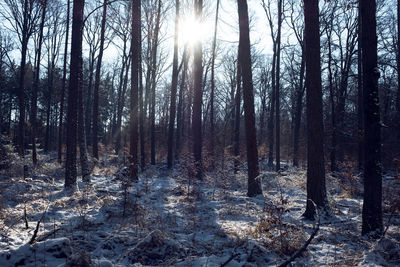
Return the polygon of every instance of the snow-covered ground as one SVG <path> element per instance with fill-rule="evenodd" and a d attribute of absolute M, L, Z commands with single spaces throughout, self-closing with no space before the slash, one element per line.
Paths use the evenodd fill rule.
<path fill-rule="evenodd" d="M 63 169 L 54 159 L 42 160 L 40 168 L 31 170 L 31 175 L 24 179 L 19 176 L 10 177 L 4 172 L 0 179 L 0 266 L 172 266 L 274 266 L 284 262 L 304 244 L 314 230 L 317 221 L 308 221 L 301 218 L 305 205 L 305 170 L 290 168 L 279 175 L 273 172 L 263 172 L 261 176 L 264 195 L 253 198 L 246 197 L 247 176 L 244 170 L 235 175 L 228 169 L 207 173 L 202 181 L 188 178 L 184 165 L 171 171 L 159 166 L 150 167 L 140 175 L 139 181 L 126 188 L 116 174 L 120 169 L 116 164 L 118 160 L 110 156 L 101 161 L 94 169 L 90 186 L 79 181 L 77 191 L 70 197 L 63 189 Z M 361 185 L 356 177 L 346 177 L 342 175 L 335 178 L 328 175 L 327 182 L 331 210 L 330 216 L 320 215 L 320 229 L 304 253 L 291 264 L 298 266 L 325 266 L 329 265 L 352 266 L 400 266 L 400 217 L 398 213 L 392 214 L 390 205 L 395 205 L 385 201 L 385 228 L 388 227 L 384 238 L 374 241 L 360 235 L 362 198 Z M 385 195 L 399 195 L 399 176 L 385 177 Z M 40 222 L 34 245 L 29 244 L 39 221 Z"/>

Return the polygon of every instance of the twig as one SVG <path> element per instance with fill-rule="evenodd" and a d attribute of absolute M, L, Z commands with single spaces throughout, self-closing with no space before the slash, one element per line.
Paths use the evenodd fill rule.
<path fill-rule="evenodd" d="M 298 250 L 287 260 L 278 266 L 281 267 L 285 267 L 287 266 L 304 252 L 307 248 L 310 243 L 317 233 L 319 229 L 320 223 L 320 217 L 317 211 L 318 219 L 317 224 L 314 229 L 313 233 L 311 234 L 309 238 L 302 247 Z M 315 210 L 318 211 L 318 210 L 315 203 L 313 202 Z"/>
<path fill-rule="evenodd" d="M 227 259 L 224 263 L 220 265 L 220 267 L 224 267 L 225 266 L 236 257 L 241 254 L 237 253 L 236 254 L 232 254 L 230 257 L 230 258 Z"/>
<path fill-rule="evenodd" d="M 61 230 L 61 228 L 57 228 L 37 238 L 37 242 L 40 242 L 45 240 L 56 233 Z"/>
<path fill-rule="evenodd" d="M 32 237 L 29 242 L 30 245 L 33 245 L 36 241 L 37 235 L 41 221 L 44 219 L 46 212 L 47 214 L 47 210 L 49 206 L 49 204 L 44 211 L 41 217 L 37 223 L 37 224 Z"/>

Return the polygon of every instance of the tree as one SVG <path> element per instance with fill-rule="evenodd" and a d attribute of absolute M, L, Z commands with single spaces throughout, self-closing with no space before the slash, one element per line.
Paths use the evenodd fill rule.
<path fill-rule="evenodd" d="M 103 7 L 103 12 L 101 24 L 101 29 L 100 44 L 99 53 L 97 61 L 96 72 L 94 92 L 93 115 L 93 141 L 92 145 L 93 151 L 93 156 L 97 159 L 99 158 L 98 151 L 98 136 L 99 104 L 99 96 L 100 76 L 102 60 L 104 49 L 105 29 L 107 10 L 107 0 L 104 0 Z"/>
<path fill-rule="evenodd" d="M 379 100 L 378 81 L 380 74 L 377 64 L 377 45 L 376 22 L 376 4 L 375 0 L 364 0 L 360 1 L 361 17 L 361 33 L 363 89 L 364 123 L 364 131 L 365 135 L 364 146 L 364 158 L 365 162 L 364 169 L 364 197 L 362 213 L 362 235 L 368 234 L 374 231 L 379 235 L 383 230 L 382 207 L 382 181 L 381 158 L 381 134 L 380 111 Z"/>
<path fill-rule="evenodd" d="M 278 28 L 277 32 L 276 61 L 276 90 L 275 88 L 276 94 L 275 98 L 276 102 L 276 117 L 275 121 L 276 125 L 275 130 L 276 128 L 276 171 L 280 171 L 280 122 L 281 124 L 280 117 L 280 66 L 281 54 L 280 56 L 281 50 L 281 36 L 282 14 L 282 1 L 284 0 L 278 0 Z"/>
<path fill-rule="evenodd" d="M 194 58 L 193 60 L 194 78 L 193 100 L 192 123 L 193 153 L 196 166 L 196 177 L 200 179 L 202 176 L 202 104 L 203 88 L 202 75 L 203 71 L 202 58 L 202 45 L 201 40 L 196 40 L 194 47 Z M 200 22 L 202 18 L 203 6 L 203 0 L 195 0 L 195 10 L 197 23 L 201 23 Z"/>
<path fill-rule="evenodd" d="M 82 86 L 82 81 L 79 79 L 82 72 L 82 42 L 83 22 L 84 0 L 73 0 L 73 9 L 71 43 L 70 82 L 69 83 L 68 98 L 67 121 L 67 135 L 66 146 L 67 144 L 66 158 L 65 189 L 73 189 L 76 185 L 76 179 L 77 173 L 76 166 L 77 122 L 77 103 L 79 88 L 79 86 Z"/>
<path fill-rule="evenodd" d="M 138 111 L 138 103 L 139 81 L 139 76 L 140 54 L 141 38 L 140 40 L 141 32 L 141 0 L 134 0 L 132 3 L 132 29 L 131 52 L 132 59 L 131 64 L 131 104 L 130 121 L 130 155 L 129 159 L 130 167 L 130 178 L 134 181 L 138 180 L 138 136 L 139 138 L 138 127 L 139 120 Z"/>
<path fill-rule="evenodd" d="M 46 14 L 47 0 L 43 0 L 41 4 L 42 4 L 42 15 L 40 24 L 39 29 L 39 36 L 36 67 L 35 70 L 34 84 L 33 85 L 31 114 L 32 148 L 32 159 L 34 164 L 37 164 L 37 155 L 36 142 L 37 120 L 37 100 L 39 84 L 40 68 L 40 63 L 43 38 L 43 30 L 46 18 Z"/>
<path fill-rule="evenodd" d="M 307 110 L 307 200 L 306 209 L 304 216 L 309 219 L 313 219 L 315 215 L 314 203 L 319 208 L 327 207 L 324 158 L 323 145 L 323 126 L 322 93 L 321 74 L 320 51 L 319 13 L 318 1 L 310 0 L 304 0 L 305 34 L 306 78 Z"/>
<path fill-rule="evenodd" d="M 64 48 L 63 70 L 62 85 L 61 91 L 60 108 L 59 122 L 58 149 L 58 160 L 60 164 L 62 160 L 62 154 L 63 132 L 63 128 L 64 106 L 64 100 L 65 96 L 66 80 L 67 64 L 68 42 L 69 36 L 70 14 L 70 0 L 68 0 L 67 3 L 66 27 L 65 43 Z"/>
<path fill-rule="evenodd" d="M 262 192 L 260 181 L 255 179 L 259 175 L 258 162 L 258 155 L 256 134 L 255 121 L 254 101 L 251 62 L 249 27 L 247 0 L 237 0 L 238 5 L 239 27 L 240 32 L 239 47 L 239 53 L 240 57 L 239 60 L 242 74 L 243 84 L 243 93 L 245 117 L 247 154 L 248 174 L 248 189 L 247 196 L 252 197 L 263 193 Z"/>
<path fill-rule="evenodd" d="M 168 143 L 168 147 L 167 166 L 169 169 L 172 168 L 173 162 L 173 142 L 175 122 L 176 106 L 177 85 L 178 81 L 178 42 L 179 32 L 178 28 L 179 24 L 179 0 L 176 0 L 175 7 L 176 5 L 175 28 L 174 44 L 173 67 L 171 87 L 170 111 L 169 120 Z"/>

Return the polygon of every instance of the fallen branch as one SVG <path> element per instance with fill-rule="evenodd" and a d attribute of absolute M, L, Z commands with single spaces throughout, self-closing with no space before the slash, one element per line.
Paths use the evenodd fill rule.
<path fill-rule="evenodd" d="M 308 246 L 311 242 L 317 233 L 319 229 L 320 223 L 320 217 L 318 213 L 317 211 L 317 213 L 318 219 L 317 224 L 314 228 L 314 230 L 307 241 L 305 243 L 299 250 L 297 250 L 288 260 L 277 266 L 281 267 L 285 267 L 287 266 L 304 252 L 305 252 Z M 314 202 L 314 204 L 315 210 L 318 211 L 317 207 L 316 206 Z"/>
<path fill-rule="evenodd" d="M 220 267 L 224 267 L 225 266 L 230 262 L 236 257 L 241 254 L 237 253 L 236 254 L 232 254 L 230 257 L 230 258 L 227 259 L 224 263 L 220 265 Z"/>
<path fill-rule="evenodd" d="M 61 228 L 56 228 L 58 229 L 55 229 L 42 235 L 37 238 L 37 242 L 41 242 L 46 240 L 47 239 L 51 236 L 56 234 L 57 232 L 61 230 Z"/>
<path fill-rule="evenodd" d="M 49 204 L 44 211 L 41 217 L 37 223 L 37 224 L 32 237 L 29 242 L 30 245 L 33 245 L 36 241 L 37 236 L 39 228 L 41 222 L 44 218 L 47 212 L 47 210 L 49 206 Z"/>

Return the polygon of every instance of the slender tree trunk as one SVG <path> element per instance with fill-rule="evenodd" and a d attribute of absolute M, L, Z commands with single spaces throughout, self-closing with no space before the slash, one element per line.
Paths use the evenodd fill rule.
<path fill-rule="evenodd" d="M 139 131 L 140 137 L 139 135 L 140 143 L 140 163 L 141 169 L 143 172 L 146 166 L 146 161 L 145 140 L 145 109 L 143 106 L 143 88 L 143 72 L 142 65 L 143 67 L 142 56 L 142 46 L 139 46 L 139 71 L 138 69 L 139 75 L 139 117 Z M 139 34 L 139 39 L 142 40 L 142 32 L 140 29 Z"/>
<path fill-rule="evenodd" d="M 331 172 L 333 172 L 337 171 L 336 159 L 337 143 L 337 128 L 336 119 L 335 102 L 334 87 L 333 83 L 332 62 L 332 46 L 331 41 L 332 29 L 330 29 L 328 37 L 328 70 L 329 90 L 330 94 L 331 116 L 332 131 L 331 144 L 330 161 L 331 165 Z M 331 20 L 331 24 L 332 26 L 332 22 Z"/>
<path fill-rule="evenodd" d="M 215 91 L 215 64 L 216 52 L 217 30 L 218 24 L 219 8 L 220 0 L 217 0 L 216 14 L 215 17 L 214 32 L 212 48 L 211 70 L 211 83 L 210 104 L 210 154 L 211 158 L 212 166 L 214 166 L 215 148 L 215 109 L 214 105 Z"/>
<path fill-rule="evenodd" d="M 139 120 L 138 115 L 138 103 L 139 81 L 139 73 L 140 59 L 141 35 L 141 0 L 133 0 L 132 7 L 132 29 L 131 52 L 132 59 L 131 62 L 131 102 L 130 125 L 130 155 L 129 159 L 130 165 L 130 178 L 134 181 L 138 180 L 138 139 L 139 135 L 138 130 L 138 124 Z"/>
<path fill-rule="evenodd" d="M 63 127 L 64 105 L 65 94 L 66 82 L 67 64 L 68 42 L 69 33 L 70 13 L 70 0 L 68 0 L 67 3 L 67 13 L 66 24 L 67 22 L 66 29 L 64 53 L 63 71 L 62 84 L 61 92 L 60 109 L 59 123 L 58 144 L 58 160 L 60 164 L 62 161 L 62 155 L 63 133 Z"/>
<path fill-rule="evenodd" d="M 158 0 L 158 8 L 154 33 L 154 37 L 152 45 L 152 60 L 151 69 L 152 67 L 151 76 L 151 110 L 150 114 L 151 128 L 151 164 L 154 165 L 156 164 L 155 153 L 155 115 L 156 91 L 157 59 L 158 41 L 160 25 L 161 9 L 162 4 L 161 0 Z"/>
<path fill-rule="evenodd" d="M 275 82 L 276 76 L 276 58 L 277 58 L 276 54 L 277 46 L 275 41 L 273 44 L 273 58 L 271 74 L 272 80 L 271 102 L 270 107 L 270 113 L 268 123 L 268 141 L 269 145 L 268 164 L 269 166 L 273 166 L 273 157 L 274 135 L 274 116 L 276 99 L 276 86 Z"/>
<path fill-rule="evenodd" d="M 248 175 L 248 190 L 247 195 L 251 197 L 262 194 L 261 182 L 255 178 L 259 175 L 258 160 L 258 155 L 256 134 L 254 105 L 253 84 L 252 77 L 250 45 L 249 30 L 249 24 L 247 0 L 238 0 L 238 10 L 239 22 L 240 38 L 239 43 L 240 57 L 239 59 L 242 71 L 243 85 L 243 93 L 245 117 L 247 153 Z"/>
<path fill-rule="evenodd" d="M 76 141 L 77 131 L 77 99 L 80 83 L 79 79 L 82 72 L 82 42 L 83 20 L 84 0 L 73 0 L 73 18 L 72 29 L 71 52 L 70 75 L 68 98 L 67 121 L 67 142 L 66 163 L 65 184 L 65 188 L 72 189 L 76 187 L 76 177 L 77 173 L 76 168 L 76 147 L 77 139 Z"/>
<path fill-rule="evenodd" d="M 36 143 L 37 121 L 37 102 L 39 82 L 40 72 L 40 66 L 41 50 L 43 39 L 43 32 L 46 15 L 47 0 L 42 1 L 42 15 L 40 24 L 39 29 L 39 38 L 37 56 L 34 81 L 33 85 L 32 100 L 31 114 L 32 114 L 31 120 L 32 132 L 32 156 L 33 164 L 37 165 L 37 156 Z M 1 136 L 1 131 L 0 134 Z"/>
<path fill-rule="evenodd" d="M 293 166 L 298 167 L 299 165 L 299 147 L 300 131 L 301 121 L 303 106 L 303 98 L 305 90 L 304 85 L 305 63 L 305 53 L 304 44 L 302 44 L 302 55 L 300 71 L 300 77 L 299 88 L 297 92 L 296 109 L 294 121 L 294 130 L 293 151 Z"/>
<path fill-rule="evenodd" d="M 107 11 L 107 0 L 104 0 L 103 7 L 103 12 L 102 17 L 101 28 L 100 45 L 98 59 L 97 61 L 96 74 L 94 92 L 93 115 L 93 131 L 92 135 L 93 139 L 92 147 L 93 151 L 93 156 L 97 159 L 99 158 L 98 147 L 98 124 L 99 114 L 98 116 L 99 110 L 99 95 L 100 77 L 101 67 L 104 47 L 105 31 L 105 27 Z"/>
<path fill-rule="evenodd" d="M 176 143 L 175 159 L 177 159 L 179 156 L 182 145 L 181 146 L 182 140 L 181 140 L 183 129 L 183 119 L 182 121 L 183 116 L 184 94 L 186 87 L 186 76 L 188 65 L 189 56 L 188 55 L 187 47 L 185 47 L 185 48 L 182 60 L 183 62 L 183 71 L 182 71 L 180 87 L 178 99 L 177 121 Z"/>
<path fill-rule="evenodd" d="M 382 205 L 382 184 L 381 149 L 381 134 L 380 111 L 378 85 L 378 80 L 380 75 L 377 63 L 377 45 L 376 22 L 376 4 L 375 0 L 365 0 L 360 2 L 362 33 L 361 31 L 362 43 L 362 59 L 363 83 L 364 125 L 365 129 L 364 156 L 365 163 L 364 170 L 364 197 L 362 215 L 362 234 L 364 235 L 374 231 L 377 237 L 383 230 Z"/>
<path fill-rule="evenodd" d="M 305 218 L 313 219 L 316 213 L 314 203 L 319 208 L 327 207 L 325 179 L 324 153 L 323 150 L 323 135 L 324 133 L 323 122 L 321 68 L 320 57 L 320 43 L 319 20 L 319 15 L 318 2 L 313 0 L 304 0 L 305 34 L 306 52 L 306 79 L 307 101 L 307 157 L 308 161 L 307 172 L 307 203 L 306 210 L 304 214 Z"/>
<path fill-rule="evenodd" d="M 276 114 L 275 112 L 276 117 L 275 121 L 276 125 L 275 130 L 276 128 L 276 171 L 280 171 L 280 64 L 281 42 L 281 35 L 282 13 L 282 0 L 278 0 L 278 24 L 277 39 L 276 72 L 276 89 L 275 87 L 276 95 L 275 99 L 276 101 Z"/>
<path fill-rule="evenodd" d="M 240 161 L 239 156 L 240 158 L 240 127 L 241 105 L 242 83 L 242 72 L 240 60 L 241 55 L 240 46 L 239 44 L 238 51 L 237 67 L 236 80 L 236 90 L 235 103 L 234 136 L 233 150 L 234 154 L 234 173 L 237 173 L 239 168 Z"/>
<path fill-rule="evenodd" d="M 170 170 L 173 165 L 173 150 L 174 146 L 173 142 L 175 122 L 176 106 L 177 82 L 178 84 L 178 42 L 179 28 L 178 30 L 179 22 L 179 0 L 176 0 L 176 9 L 175 26 L 174 49 L 173 64 L 173 68 L 171 88 L 170 111 L 169 121 L 168 140 L 168 147 L 167 166 Z"/>
<path fill-rule="evenodd" d="M 202 178 L 202 98 L 203 94 L 202 85 L 202 75 L 203 71 L 202 54 L 202 44 L 199 39 L 194 45 L 194 58 L 193 62 L 194 76 L 194 87 L 192 119 L 192 128 L 193 146 L 193 150 L 194 158 L 196 166 L 196 177 L 200 179 Z M 196 14 L 196 20 L 199 21 L 202 19 L 203 7 L 203 0 L 196 0 L 195 12 Z"/>

